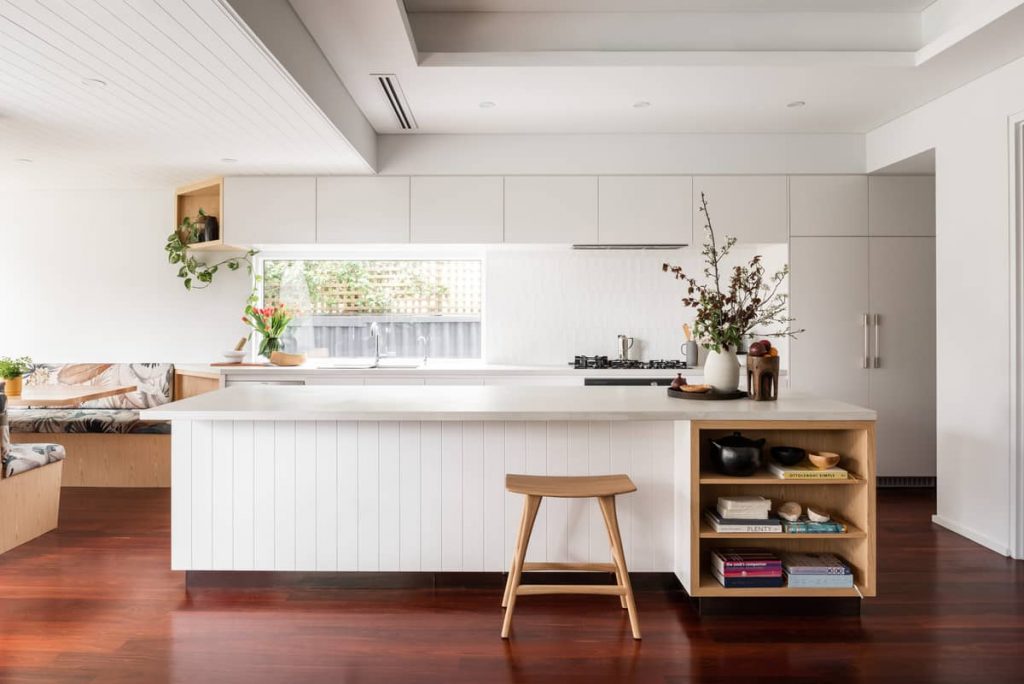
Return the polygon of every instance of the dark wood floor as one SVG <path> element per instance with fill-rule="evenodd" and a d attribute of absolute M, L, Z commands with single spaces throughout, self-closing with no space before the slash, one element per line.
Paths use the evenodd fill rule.
<path fill-rule="evenodd" d="M 929 523 L 934 501 L 931 493 L 880 491 L 879 598 L 867 602 L 860 617 L 699 618 L 685 598 L 677 593 L 645 592 L 637 596 L 645 639 L 637 644 L 614 600 L 595 597 L 535 597 L 521 601 L 511 642 L 499 640 L 499 592 L 474 590 L 339 590 L 243 591 L 206 589 L 186 598 L 182 574 L 169 572 L 169 500 L 166 490 L 64 490 L 60 529 L 0 557 L 0 682 L 523 682 L 827 682 L 1024 682 L 1024 563 L 1003 558 Z"/>

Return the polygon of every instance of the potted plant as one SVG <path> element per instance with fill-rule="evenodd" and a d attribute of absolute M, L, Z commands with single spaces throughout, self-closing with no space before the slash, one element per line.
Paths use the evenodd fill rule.
<path fill-rule="evenodd" d="M 292 319 L 292 315 L 287 311 L 284 305 L 279 305 L 271 307 L 257 308 L 250 302 L 246 307 L 242 321 L 251 327 L 261 336 L 258 354 L 269 359 L 272 353 L 281 349 L 281 339 L 288 325 Z"/>
<path fill-rule="evenodd" d="M 685 307 L 696 309 L 696 319 L 693 327 L 696 338 L 708 351 L 704 369 L 705 382 L 721 393 L 737 391 L 740 371 L 736 354 L 746 338 L 755 330 L 766 337 L 794 337 L 802 331 L 792 329 L 787 307 L 788 295 L 779 291 L 789 272 L 788 264 L 768 276 L 761 256 L 753 256 L 747 265 L 734 266 L 727 274 L 728 281 L 723 285 L 723 261 L 736 242 L 736 238 L 727 236 L 721 245 L 717 242 L 704 193 L 702 193 L 700 211 L 704 215 L 706 238 L 702 251 L 705 263 L 703 284 L 685 273 L 681 267 L 663 264 L 663 271 L 669 272 L 686 286 L 686 296 L 681 300 Z"/>
<path fill-rule="evenodd" d="M 0 377 L 5 383 L 5 393 L 11 397 L 17 397 L 21 396 L 23 387 L 23 376 L 31 371 L 33 364 L 32 360 L 28 356 L 18 358 L 4 357 L 0 357 Z"/>

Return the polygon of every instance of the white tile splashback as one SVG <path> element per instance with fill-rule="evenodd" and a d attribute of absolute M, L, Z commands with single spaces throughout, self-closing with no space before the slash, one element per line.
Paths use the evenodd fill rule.
<path fill-rule="evenodd" d="M 699 274 L 703 267 L 699 245 L 673 251 L 572 251 L 566 248 L 493 249 L 487 252 L 484 336 L 486 362 L 506 364 L 563 364 L 577 354 L 616 356 L 616 336 L 621 333 L 637 338 L 632 354 L 635 359 L 680 358 L 681 324 L 693 321 L 693 309 L 685 309 L 680 301 L 685 292 L 682 285 L 660 269 L 664 261 L 681 266 L 688 272 Z M 760 253 L 770 274 L 787 261 L 788 249 L 786 244 L 766 245 L 737 245 L 730 260 L 731 265 Z M 780 343 L 784 356 L 787 344 Z"/>

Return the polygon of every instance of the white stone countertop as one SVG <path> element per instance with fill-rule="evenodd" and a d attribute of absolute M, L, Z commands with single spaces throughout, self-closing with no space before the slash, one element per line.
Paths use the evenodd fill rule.
<path fill-rule="evenodd" d="M 141 412 L 144 419 L 173 420 L 387 421 L 544 420 L 823 420 L 876 420 L 875 411 L 837 401 L 787 393 L 775 402 L 755 402 L 745 399 L 729 401 L 698 401 L 669 398 L 664 387 L 581 386 L 282 386 L 251 385 L 226 388 Z"/>

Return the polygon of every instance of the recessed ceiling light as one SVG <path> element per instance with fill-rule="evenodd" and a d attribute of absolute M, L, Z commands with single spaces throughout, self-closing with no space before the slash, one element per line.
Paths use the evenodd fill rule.
<path fill-rule="evenodd" d="M 83 78 L 81 81 L 82 85 L 91 88 L 103 88 L 107 86 L 107 82 L 103 80 L 94 78 Z"/>
<path fill-rule="evenodd" d="M 220 161 L 224 163 L 236 163 L 238 160 L 235 158 L 225 157 L 220 159 Z"/>
<path fill-rule="evenodd" d="M 650 107 L 651 103 L 648 101 L 641 100 L 636 102 L 632 106 L 635 108 L 645 108 Z"/>
<path fill-rule="evenodd" d="M 481 101 L 478 106 L 482 109 L 488 109 L 496 107 L 496 103 L 492 101 Z"/>
<path fill-rule="evenodd" d="M 33 163 L 33 160 L 28 158 L 17 158 L 14 160 L 16 163 L 25 164 L 29 164 Z"/>
<path fill-rule="evenodd" d="M 799 108 L 805 106 L 807 102 L 800 100 L 790 102 L 786 106 L 789 108 Z"/>

